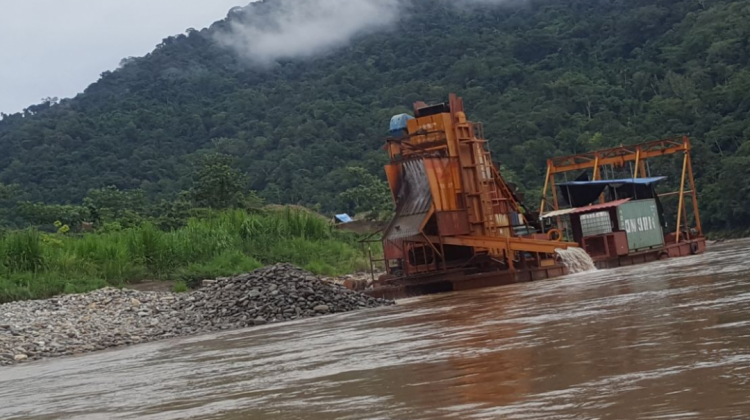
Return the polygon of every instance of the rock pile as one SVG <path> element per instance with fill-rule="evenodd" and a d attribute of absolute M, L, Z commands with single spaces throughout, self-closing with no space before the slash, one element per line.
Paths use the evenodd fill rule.
<path fill-rule="evenodd" d="M 205 332 L 225 330 L 312 317 L 367 308 L 391 305 L 391 301 L 373 298 L 324 281 L 291 265 L 280 264 L 230 278 L 220 278 L 200 290 L 182 294 L 105 289 L 86 294 L 62 296 L 46 300 L 19 302 L 0 305 L 0 365 L 7 365 L 22 361 L 75 354 Z"/>
<path fill-rule="evenodd" d="M 349 282 L 354 282 L 363 283 L 368 285 L 372 284 L 373 280 L 379 278 L 387 272 L 381 271 L 378 270 L 373 273 L 367 272 L 361 272 L 342 276 L 338 277 L 324 277 L 323 279 L 325 281 L 342 285 L 346 285 L 348 281 Z"/>

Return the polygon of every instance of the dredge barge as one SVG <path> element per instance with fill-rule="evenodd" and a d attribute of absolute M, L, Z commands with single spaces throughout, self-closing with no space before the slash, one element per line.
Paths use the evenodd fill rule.
<path fill-rule="evenodd" d="M 706 251 L 706 240 L 703 234 L 690 152 L 691 146 L 689 138 L 683 137 L 609 149 L 595 152 L 549 159 L 540 213 L 543 228 L 549 225 L 576 241 L 591 257 L 598 268 L 610 268 L 702 253 Z M 649 160 L 674 155 L 682 157 L 681 180 L 677 191 L 659 193 L 656 186 L 667 178 L 650 176 Z M 557 183 L 558 178 L 572 173 L 577 175 L 574 181 Z M 624 172 L 629 177 L 605 179 L 604 173 L 621 174 Z M 676 204 L 666 209 L 664 202 L 671 199 Z M 671 222 L 667 220 L 669 215 L 676 217 Z M 673 224 L 674 230 L 668 229 Z"/>
<path fill-rule="evenodd" d="M 513 186 L 505 182 L 488 149 L 482 124 L 467 120 L 462 99 L 452 94 L 448 103 L 430 105 L 420 102 L 414 105 L 414 115 L 402 114 L 392 118 L 386 146 L 391 161 L 385 170 L 396 207 L 395 215 L 381 236 L 386 274 L 370 282 L 348 282 L 347 287 L 360 290 L 377 297 L 399 298 L 434 293 L 463 290 L 559 277 L 571 272 L 559 256 L 566 253 L 580 256 L 584 250 L 599 268 L 615 267 L 704 252 L 705 240 L 702 235 L 688 139 L 662 141 L 549 160 L 540 213 L 527 211 Z M 655 186 L 664 178 L 647 176 L 646 161 L 651 158 L 679 153 L 685 154 L 681 187 L 677 193 L 657 194 Z M 679 196 L 676 232 L 663 234 L 667 222 L 660 198 Z M 686 196 L 686 179 L 689 183 L 695 228 L 687 227 Z M 603 174 L 623 172 L 628 168 L 635 168 L 631 176 L 605 180 Z M 572 172 L 578 173 L 573 182 L 558 182 Z"/>

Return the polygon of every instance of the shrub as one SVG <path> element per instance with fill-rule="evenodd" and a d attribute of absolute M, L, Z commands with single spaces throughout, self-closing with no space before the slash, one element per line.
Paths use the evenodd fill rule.
<path fill-rule="evenodd" d="M 173 292 L 176 293 L 182 293 L 186 292 L 190 289 L 184 281 L 178 281 L 173 287 Z"/>
<path fill-rule="evenodd" d="M 3 238 L 2 251 L 2 263 L 12 272 L 30 272 L 35 273 L 44 269 L 45 261 L 42 246 L 42 238 L 39 232 L 30 229 L 27 230 L 9 233 Z"/>

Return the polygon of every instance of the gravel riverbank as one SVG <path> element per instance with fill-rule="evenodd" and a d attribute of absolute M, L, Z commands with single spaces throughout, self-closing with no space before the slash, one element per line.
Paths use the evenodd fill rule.
<path fill-rule="evenodd" d="M 81 295 L 67 295 L 45 300 L 17 302 L 0 305 L 0 366 L 32 360 L 76 354 L 182 336 L 261 325 L 271 322 L 280 322 L 368 308 L 392 305 L 391 301 L 373 298 L 324 281 L 291 265 L 279 264 L 234 277 L 218 279 L 202 289 L 187 293 L 141 292 L 131 290 L 105 289 Z"/>

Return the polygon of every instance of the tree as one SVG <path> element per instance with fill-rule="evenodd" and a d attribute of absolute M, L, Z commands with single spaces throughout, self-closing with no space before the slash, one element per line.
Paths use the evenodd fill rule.
<path fill-rule="evenodd" d="M 361 213 L 365 213 L 368 219 L 379 219 L 387 217 L 393 210 L 393 202 L 390 190 L 386 182 L 371 174 L 361 167 L 348 167 L 347 172 L 353 181 L 358 184 L 354 187 L 350 188 L 341 194 L 342 198 L 349 203 L 357 214 Z"/>
<path fill-rule="evenodd" d="M 23 200 L 56 204 L 79 203 L 94 189 L 116 184 L 122 191 L 142 189 L 151 201 L 171 200 L 187 188 L 203 206 L 240 206 L 230 186 L 216 202 L 209 187 L 201 192 L 192 163 L 197 157 L 216 152 L 234 157 L 225 178 L 247 173 L 250 183 L 239 188 L 245 199 L 253 198 L 250 188 L 273 203 L 306 205 L 330 214 L 348 207 L 366 212 L 381 206 L 364 203 L 369 198 L 344 170 L 348 166 L 365 168 L 370 175 L 380 179 L 386 154 L 381 150 L 390 116 L 409 111 L 414 101 L 443 102 L 451 91 L 463 96 L 470 120 L 482 121 L 494 158 L 518 176 L 516 181 L 532 202 L 542 187 L 547 158 L 673 136 L 690 135 L 706 230 L 728 228 L 726 209 L 732 209 L 732 226 L 739 231 L 750 228 L 750 218 L 743 211 L 745 189 L 724 186 L 727 168 L 742 169 L 741 148 L 750 142 L 750 71 L 747 66 L 750 25 L 748 3 L 734 0 L 662 0 L 644 1 L 535 0 L 522 7 L 497 7 L 496 2 L 482 1 L 457 11 L 458 2 L 445 0 L 410 0 L 407 8 L 418 11 L 394 24 L 397 30 L 374 32 L 355 37 L 348 48 L 338 48 L 323 56 L 294 57 L 266 66 L 250 66 L 234 51 L 215 44 L 216 34 L 236 23 L 248 24 L 278 12 L 277 1 L 255 2 L 206 29 L 169 38 L 148 56 L 127 60 L 120 69 L 108 72 L 75 98 L 32 105 L 24 112 L 0 117 L 0 181 L 19 185 Z M 664 165 L 658 173 L 679 181 L 679 166 Z M 13 220 L 11 206 L 3 209 Z"/>
<path fill-rule="evenodd" d="M 135 190 L 123 191 L 114 186 L 109 186 L 104 188 L 90 190 L 87 196 L 83 201 L 84 206 L 88 209 L 89 214 L 92 219 L 91 221 L 99 224 L 117 222 L 124 227 L 136 225 L 140 223 L 145 207 L 145 197 L 143 191 L 138 189 Z"/>
<path fill-rule="evenodd" d="M 0 182 L 0 201 L 11 200 L 19 195 L 19 185 L 7 185 Z"/>
<path fill-rule="evenodd" d="M 192 199 L 196 206 L 215 209 L 238 208 L 257 207 L 262 203 L 254 192 L 248 190 L 247 186 L 249 182 L 247 176 L 232 166 L 233 160 L 230 156 L 219 154 L 212 154 L 204 157 L 201 166 L 195 171 L 193 185 L 191 192 Z"/>
<path fill-rule="evenodd" d="M 70 226 L 78 226 L 89 217 L 88 209 L 84 206 L 68 205 L 51 205 L 40 203 L 22 202 L 17 205 L 17 211 L 20 217 L 28 223 L 37 226 L 50 226 L 58 222 Z"/>
<path fill-rule="evenodd" d="M 13 214 L 14 209 L 19 196 L 19 187 L 16 185 L 7 185 L 0 183 L 0 226 L 11 226 L 17 221 Z"/>
<path fill-rule="evenodd" d="M 154 216 L 154 222 L 161 230 L 171 230 L 179 228 L 183 226 L 191 215 L 191 211 L 193 207 L 189 197 L 190 193 L 186 191 L 174 199 L 170 200 L 162 200 L 154 205 L 152 212 Z"/>

